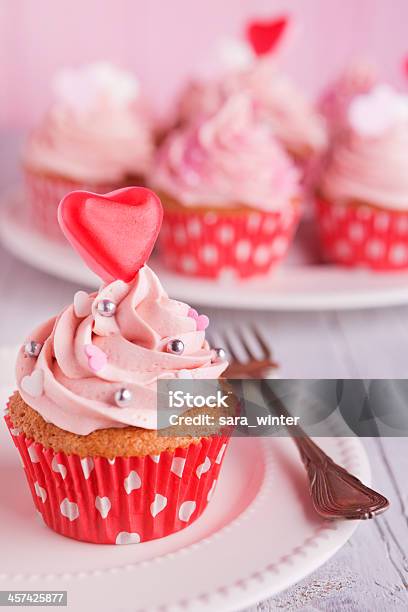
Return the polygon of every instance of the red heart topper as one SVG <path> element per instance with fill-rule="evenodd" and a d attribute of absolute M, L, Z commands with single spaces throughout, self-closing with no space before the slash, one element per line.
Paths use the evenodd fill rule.
<path fill-rule="evenodd" d="M 275 50 L 283 38 L 283 36 L 287 30 L 291 19 L 287 16 L 283 16 L 276 19 L 267 21 L 252 21 L 247 25 L 246 34 L 248 40 L 255 54 L 259 56 L 265 55 Z"/>
<path fill-rule="evenodd" d="M 404 75 L 407 79 L 408 77 L 408 56 L 407 54 L 403 60 L 403 67 Z"/>
<path fill-rule="evenodd" d="M 152 251 L 161 227 L 163 211 L 159 198 L 149 189 L 142 187 L 129 187 L 116 190 L 103 195 L 82 191 L 74 191 L 65 196 L 59 205 L 58 218 L 61 227 L 66 237 L 88 266 L 107 283 L 119 279 L 129 283 L 135 277 L 138 271 L 147 261 Z"/>

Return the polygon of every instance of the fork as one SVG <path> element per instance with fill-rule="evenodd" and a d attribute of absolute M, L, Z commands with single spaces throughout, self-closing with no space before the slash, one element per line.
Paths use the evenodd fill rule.
<path fill-rule="evenodd" d="M 335 462 L 309 437 L 299 425 L 287 427 L 297 447 L 308 475 L 309 489 L 314 507 L 317 513 L 324 518 L 333 519 L 341 518 L 359 520 L 372 518 L 389 508 L 389 502 L 384 496 L 363 484 L 360 480 Z M 234 333 L 248 359 L 242 361 L 226 333 L 224 336 L 224 345 L 232 358 L 232 362 L 226 372 L 226 376 L 230 378 L 243 378 L 245 373 L 247 377 L 262 379 L 261 388 L 268 407 L 287 417 L 291 416 L 282 402 L 276 395 L 271 387 L 262 376 L 274 363 L 269 347 L 262 335 L 256 327 L 251 327 L 254 343 L 259 351 L 253 351 L 241 331 L 237 329 Z"/>

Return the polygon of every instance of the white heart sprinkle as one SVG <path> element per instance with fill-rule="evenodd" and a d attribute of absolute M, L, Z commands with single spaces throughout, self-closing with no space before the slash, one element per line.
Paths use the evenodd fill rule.
<path fill-rule="evenodd" d="M 53 471 L 60 474 L 63 480 L 64 479 L 65 479 L 67 474 L 67 470 L 66 466 L 60 463 L 58 463 L 58 460 L 56 456 L 54 456 L 51 465 Z"/>
<path fill-rule="evenodd" d="M 154 500 L 150 506 L 150 511 L 154 519 L 167 505 L 167 498 L 164 496 L 160 494 L 156 494 Z"/>
<path fill-rule="evenodd" d="M 32 397 L 36 398 L 41 396 L 43 392 L 44 382 L 44 375 L 42 370 L 36 369 L 29 375 L 24 376 L 20 384 L 22 390 L 26 393 Z"/>
<path fill-rule="evenodd" d="M 140 543 L 140 538 L 139 534 L 135 532 L 131 533 L 125 532 L 121 532 L 117 535 L 116 540 L 116 544 L 119 545 L 124 545 Z"/>
<path fill-rule="evenodd" d="M 198 466 L 196 470 L 196 474 L 198 478 L 201 478 L 201 475 L 209 471 L 209 470 L 211 466 L 211 462 L 209 458 L 207 457 L 206 457 L 204 462 Z"/>
<path fill-rule="evenodd" d="M 21 432 L 20 431 L 18 428 L 12 428 L 11 427 L 10 432 L 13 436 L 19 436 Z"/>
<path fill-rule="evenodd" d="M 194 501 L 185 501 L 180 506 L 178 515 L 180 520 L 184 522 L 188 522 L 190 519 L 196 508 L 196 502 Z"/>
<path fill-rule="evenodd" d="M 74 314 L 79 318 L 83 318 L 87 316 L 91 313 L 91 309 L 92 301 L 89 295 L 84 291 L 79 291 L 75 293 L 73 302 L 74 310 Z"/>
<path fill-rule="evenodd" d="M 39 458 L 37 454 L 37 452 L 33 444 L 27 448 L 30 459 L 32 463 L 37 463 L 39 462 Z"/>
<path fill-rule="evenodd" d="M 34 484 L 34 488 L 37 496 L 40 498 L 44 504 L 47 498 L 47 493 L 45 489 L 39 485 L 40 484 L 36 481 Z"/>
<path fill-rule="evenodd" d="M 139 489 L 141 486 L 141 481 L 140 477 L 136 471 L 132 470 L 129 474 L 124 480 L 124 487 L 127 494 L 129 494 L 134 490 Z"/>
<path fill-rule="evenodd" d="M 155 463 L 159 463 L 160 459 L 160 455 L 150 455 L 150 457 Z"/>
<path fill-rule="evenodd" d="M 79 510 L 78 505 L 74 502 L 72 502 L 66 498 L 61 502 L 60 506 L 60 510 L 62 515 L 70 520 L 71 522 L 75 520 L 79 517 Z"/>
<path fill-rule="evenodd" d="M 171 468 L 170 468 L 172 472 L 181 478 L 182 476 L 186 460 L 185 458 L 181 457 L 174 457 L 172 461 Z"/>
<path fill-rule="evenodd" d="M 85 458 L 81 459 L 81 465 L 84 476 L 86 480 L 89 479 L 91 473 L 94 468 L 94 462 L 92 458 Z"/>
<path fill-rule="evenodd" d="M 217 481 L 216 478 L 213 482 L 211 487 L 209 491 L 208 490 L 207 498 L 207 502 L 209 502 L 212 497 L 213 494 L 216 486 Z"/>
<path fill-rule="evenodd" d="M 108 461 L 110 465 L 114 465 L 115 463 L 115 458 L 111 459 L 108 459 Z"/>
<path fill-rule="evenodd" d="M 216 464 L 220 464 L 222 460 L 224 453 L 226 449 L 226 444 L 223 444 L 219 452 L 215 461 Z"/>
<path fill-rule="evenodd" d="M 96 509 L 100 512 L 102 518 L 105 519 L 107 516 L 111 508 L 111 504 L 110 500 L 107 496 L 103 497 L 97 496 L 95 499 L 95 505 Z"/>

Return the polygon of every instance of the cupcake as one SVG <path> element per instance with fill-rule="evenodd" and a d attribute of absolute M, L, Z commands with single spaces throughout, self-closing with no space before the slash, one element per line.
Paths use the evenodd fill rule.
<path fill-rule="evenodd" d="M 76 293 L 72 304 L 32 333 L 18 354 L 16 372 L 18 389 L 9 400 L 6 422 L 21 457 L 36 509 L 50 528 L 65 536 L 94 543 L 123 544 L 137 543 L 169 535 L 189 525 L 201 515 L 214 491 L 228 440 L 228 435 L 172 435 L 168 428 L 160 432 L 157 408 L 157 382 L 162 379 L 188 378 L 197 381 L 218 378 L 227 367 L 221 351 L 211 350 L 205 339 L 206 317 L 198 314 L 187 305 L 170 299 L 152 270 L 145 264 L 159 229 L 162 211 L 159 199 L 147 189 L 135 187 L 118 190 L 104 196 L 82 192 L 68 195 L 61 204 L 60 214 L 65 233 L 87 262 L 105 281 L 99 291 L 89 295 L 82 291 Z M 113 232 L 107 240 L 106 221 L 110 217 Z"/>
<path fill-rule="evenodd" d="M 160 192 L 165 211 L 160 243 L 163 261 L 173 270 L 189 275 L 213 278 L 232 275 L 239 278 L 246 278 L 259 274 L 265 274 L 285 256 L 299 220 L 299 175 L 293 163 L 274 136 L 268 125 L 256 120 L 252 99 L 242 93 L 229 98 L 213 113 L 171 133 L 159 150 L 151 180 L 154 187 Z"/>
<path fill-rule="evenodd" d="M 153 144 L 151 121 L 141 94 L 139 85 L 132 75 L 106 63 L 96 63 L 76 69 L 63 70 L 55 77 L 54 88 L 55 100 L 43 120 L 30 136 L 23 152 L 23 167 L 25 180 L 27 221 L 32 227 L 51 238 L 64 239 L 56 221 L 56 213 L 59 202 L 65 194 L 72 190 L 83 189 L 99 193 L 104 193 L 126 185 L 143 184 L 151 163 Z"/>
<path fill-rule="evenodd" d="M 339 77 L 326 88 L 321 97 L 318 106 L 319 109 L 326 121 L 330 141 L 332 141 L 347 128 L 348 122 L 348 110 L 351 103 L 356 96 L 369 93 L 378 82 L 377 72 L 375 66 L 370 62 L 363 60 L 356 60 L 346 67 L 342 72 Z"/>
<path fill-rule="evenodd" d="M 397 92 L 387 85 L 377 85 L 369 93 L 356 96 L 349 104 L 347 115 L 347 128 L 335 139 L 322 179 L 317 200 L 317 216 L 323 256 L 325 260 L 349 266 L 363 266 L 382 271 L 408 269 L 408 97 Z"/>
<path fill-rule="evenodd" d="M 209 76 L 208 68 L 200 75 L 190 80 L 178 100 L 176 113 L 178 125 L 194 120 L 198 116 L 210 113 L 219 106 L 221 102 L 230 96 L 239 92 L 246 92 L 253 100 L 257 118 L 269 125 L 282 145 L 303 171 L 306 171 L 313 158 L 324 150 L 326 143 L 326 131 L 323 119 L 293 80 L 279 68 L 278 52 L 285 41 L 291 24 L 287 16 L 270 21 L 258 21 L 249 23 L 247 27 L 246 40 L 226 40 L 219 44 L 215 53 L 216 61 L 208 62 L 214 66 Z"/>

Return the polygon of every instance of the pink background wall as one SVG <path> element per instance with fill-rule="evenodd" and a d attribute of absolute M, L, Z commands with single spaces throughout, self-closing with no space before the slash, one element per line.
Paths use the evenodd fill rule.
<path fill-rule="evenodd" d="M 296 41 L 285 58 L 285 65 L 313 95 L 332 74 L 357 53 L 377 59 L 384 76 L 393 81 L 402 80 L 401 59 L 408 51 L 407 25 L 408 21 L 408 2 L 404 0 L 122 0 L 0 0 L 0 125 L 9 127 L 24 127 L 31 124 L 47 105 L 50 79 L 57 67 L 100 59 L 111 59 L 136 71 L 158 109 L 163 109 L 183 79 L 205 55 L 207 47 L 226 34 L 232 35 L 239 33 L 246 18 L 252 15 L 271 15 L 287 10 L 296 16 L 302 28 Z"/>

